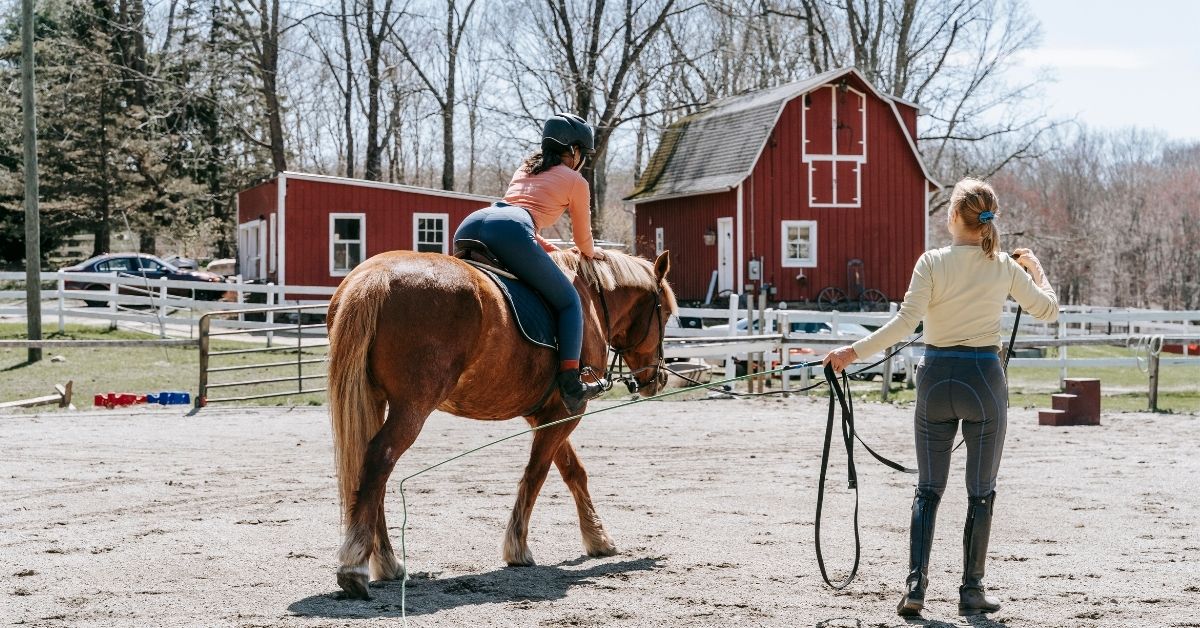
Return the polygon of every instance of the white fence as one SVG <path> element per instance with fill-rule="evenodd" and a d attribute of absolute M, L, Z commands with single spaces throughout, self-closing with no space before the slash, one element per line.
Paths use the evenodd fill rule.
<path fill-rule="evenodd" d="M 250 303 L 271 307 L 275 305 L 325 303 L 337 288 L 309 286 L 280 286 L 273 284 L 248 284 L 237 281 L 223 283 L 153 279 L 133 275 L 110 273 L 69 273 L 60 271 L 40 273 L 42 284 L 54 287 L 42 290 L 42 321 L 57 320 L 59 332 L 70 319 L 106 320 L 113 329 L 120 322 L 136 324 L 140 330 L 154 329 L 163 337 L 184 335 L 194 338 L 199 319 L 204 313 L 243 309 Z M 5 303 L 4 300 L 24 300 L 24 272 L 0 272 L 0 282 L 17 282 L 20 289 L 0 290 L 0 315 L 26 315 L 25 303 Z M 262 329 L 269 339 L 274 333 L 274 312 L 266 312 L 264 321 L 250 321 L 241 316 L 236 320 L 213 320 L 213 327 L 241 328 L 249 332 Z M 67 283 L 83 285 L 89 289 L 67 289 Z M 86 307 L 89 302 L 100 307 Z"/>

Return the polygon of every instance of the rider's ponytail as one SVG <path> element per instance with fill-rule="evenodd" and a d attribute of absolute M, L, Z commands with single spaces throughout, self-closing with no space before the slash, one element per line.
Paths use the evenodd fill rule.
<path fill-rule="evenodd" d="M 533 153 L 526 157 L 521 166 L 521 170 L 531 175 L 536 175 L 546 171 L 555 166 L 562 164 L 562 154 L 555 152 L 548 152 L 541 150 Z"/>
<path fill-rule="evenodd" d="M 976 231 L 981 237 L 980 247 L 989 258 L 994 258 L 999 249 L 999 232 L 994 222 L 999 212 L 998 202 L 993 188 L 986 182 L 969 177 L 957 182 L 951 196 L 951 210 L 960 216 L 966 226 Z"/>

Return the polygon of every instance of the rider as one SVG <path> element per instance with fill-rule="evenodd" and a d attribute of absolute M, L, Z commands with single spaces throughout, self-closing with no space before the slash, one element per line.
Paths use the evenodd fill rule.
<path fill-rule="evenodd" d="M 586 157 L 594 152 L 593 129 L 580 116 L 561 112 L 547 119 L 543 126 L 541 149 L 527 157 L 513 176 L 503 200 L 469 215 L 455 233 L 455 240 L 470 239 L 481 241 L 514 273 L 537 290 L 556 311 L 560 365 L 557 381 L 563 401 L 572 413 L 577 412 L 587 400 L 603 392 L 601 384 L 583 382 L 580 377 L 580 358 L 583 334 L 583 314 L 579 296 L 571 282 L 547 253 L 559 249 L 540 235 L 539 230 L 555 223 L 566 209 L 570 211 L 575 247 L 583 257 L 602 260 L 606 255 L 594 245 L 590 225 L 590 190 L 587 182 L 579 172 Z"/>
<path fill-rule="evenodd" d="M 1007 424 L 1007 380 L 999 359 L 1002 305 L 1009 294 L 1029 313 L 1044 322 L 1057 319 L 1057 298 L 1039 262 L 1029 249 L 1016 249 L 1012 256 L 999 254 L 999 234 L 994 222 L 999 211 L 994 189 L 984 182 L 966 177 L 956 185 L 952 194 L 946 222 L 953 245 L 925 252 L 916 263 L 909 288 L 897 316 L 874 333 L 848 346 L 835 349 L 825 359 L 838 372 L 860 357 L 872 356 L 899 342 L 924 319 L 926 350 L 918 366 L 917 393 L 914 426 L 919 478 L 911 513 L 910 562 L 906 592 L 898 606 L 900 616 L 917 616 L 923 608 L 936 511 L 947 482 L 953 442 L 960 420 L 967 449 L 966 478 L 969 502 L 963 545 L 964 569 L 959 604 L 960 616 L 999 611 L 1000 603 L 984 593 L 983 580 L 997 478 Z"/>

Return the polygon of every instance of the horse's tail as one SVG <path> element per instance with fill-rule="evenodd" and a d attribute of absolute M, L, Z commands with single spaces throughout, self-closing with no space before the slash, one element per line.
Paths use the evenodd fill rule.
<path fill-rule="evenodd" d="M 330 339 L 328 381 L 334 449 L 343 519 L 346 524 L 354 504 L 367 445 L 384 423 L 384 395 L 371 379 L 368 362 L 370 348 L 374 340 L 379 313 L 390 291 L 393 273 L 381 268 L 374 268 L 371 272 L 348 276 L 332 301 L 329 316 L 329 335 Z"/>

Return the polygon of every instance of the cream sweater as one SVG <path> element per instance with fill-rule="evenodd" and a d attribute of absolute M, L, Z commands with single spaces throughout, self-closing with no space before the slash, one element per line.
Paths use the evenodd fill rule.
<path fill-rule="evenodd" d="M 1007 253 L 998 253 L 995 259 L 989 259 L 978 245 L 957 245 L 927 251 L 917 260 L 908 290 L 899 311 L 894 318 L 871 335 L 854 343 L 853 348 L 862 360 L 900 342 L 915 330 L 919 322 L 924 320 L 924 340 L 927 345 L 989 347 L 1002 346 L 1001 316 L 1003 304 L 1009 294 L 1028 314 L 1050 323 L 1058 318 L 1058 299 L 1052 288 L 1041 288 Z"/>

